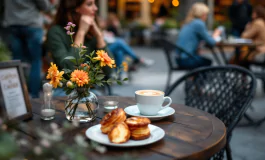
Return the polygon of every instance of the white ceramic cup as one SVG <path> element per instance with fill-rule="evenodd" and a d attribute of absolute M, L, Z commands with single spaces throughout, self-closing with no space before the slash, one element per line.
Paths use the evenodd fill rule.
<path fill-rule="evenodd" d="M 135 92 L 135 97 L 140 114 L 150 116 L 155 115 L 161 110 L 167 107 L 172 103 L 172 99 L 170 97 L 164 96 L 164 92 L 157 90 L 139 90 Z M 166 99 L 170 102 L 167 105 L 163 106 L 162 105 Z"/>

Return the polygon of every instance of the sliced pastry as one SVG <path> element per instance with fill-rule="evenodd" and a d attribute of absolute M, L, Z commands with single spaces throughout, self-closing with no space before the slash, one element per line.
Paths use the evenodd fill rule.
<path fill-rule="evenodd" d="M 118 144 L 127 142 L 129 140 L 130 136 L 130 131 L 126 123 L 122 122 L 118 123 L 115 123 L 112 129 L 108 134 L 108 139 L 109 137 L 110 142 Z"/>
<path fill-rule="evenodd" d="M 100 123 L 101 125 L 101 129 L 102 133 L 108 134 L 111 130 L 112 129 L 114 124 L 116 123 L 123 122 L 126 120 L 126 114 L 122 108 L 118 108 L 109 113 L 104 116 Z"/>

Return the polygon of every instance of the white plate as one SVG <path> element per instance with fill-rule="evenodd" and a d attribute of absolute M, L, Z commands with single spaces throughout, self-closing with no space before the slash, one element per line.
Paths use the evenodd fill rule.
<path fill-rule="evenodd" d="M 163 138 L 165 134 L 164 130 L 156 126 L 149 124 L 150 133 L 151 133 L 150 137 L 146 139 L 142 140 L 137 140 L 139 141 L 134 140 L 130 140 L 124 143 L 120 144 L 111 143 L 108 138 L 108 136 L 107 134 L 103 134 L 100 129 L 101 125 L 102 124 L 98 124 L 87 129 L 85 135 L 90 139 L 97 142 L 108 146 L 121 147 L 131 147 L 147 145 L 158 141 Z"/>
<path fill-rule="evenodd" d="M 131 105 L 133 106 L 129 106 L 124 109 L 124 110 L 128 115 L 133 116 L 144 117 L 148 118 L 152 121 L 159 120 L 171 115 L 172 115 L 176 112 L 175 111 L 173 108 L 169 107 L 167 107 L 161 110 L 156 114 L 158 115 L 151 116 L 141 115 L 139 110 L 137 106 L 138 105 Z"/>

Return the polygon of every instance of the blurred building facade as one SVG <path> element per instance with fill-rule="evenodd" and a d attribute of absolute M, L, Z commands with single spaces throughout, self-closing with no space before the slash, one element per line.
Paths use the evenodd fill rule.
<path fill-rule="evenodd" d="M 192 4 L 196 2 L 203 2 L 207 4 L 212 12 L 210 13 L 208 23 L 208 27 L 213 28 L 215 22 L 224 22 L 229 21 L 227 14 L 228 14 L 228 7 L 232 4 L 234 0 L 100 0 L 98 3 L 100 10 L 100 16 L 106 17 L 109 12 L 113 12 L 117 14 L 120 18 L 128 21 L 136 19 L 144 25 L 150 26 L 157 15 L 159 11 L 160 6 L 163 5 L 167 8 L 169 12 L 172 17 L 179 21 L 183 20 Z M 253 5 L 261 4 L 265 6 L 265 0 L 248 0 Z M 178 2 L 176 7 L 174 3 L 174 2 Z"/>

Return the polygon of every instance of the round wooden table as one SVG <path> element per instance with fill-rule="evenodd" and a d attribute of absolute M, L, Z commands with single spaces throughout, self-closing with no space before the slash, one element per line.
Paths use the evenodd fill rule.
<path fill-rule="evenodd" d="M 152 124 L 158 126 L 163 129 L 166 133 L 165 137 L 160 141 L 156 143 L 146 146 L 145 147 L 157 153 L 171 157 L 175 159 L 188 159 L 197 160 L 206 159 L 210 157 L 219 151 L 225 146 L 226 140 L 226 128 L 222 121 L 210 114 L 200 110 L 182 105 L 173 104 L 170 106 L 176 110 L 174 115 L 158 121 L 153 121 Z M 131 97 L 100 97 L 100 102 L 103 102 L 107 100 L 115 100 L 119 101 L 119 107 L 124 108 L 131 105 L 135 105 L 135 100 Z M 99 117 L 103 118 L 104 114 L 101 109 L 99 113 Z"/>
<path fill-rule="evenodd" d="M 219 119 L 203 111 L 182 105 L 172 104 L 171 107 L 175 109 L 175 114 L 171 116 L 158 121 L 153 121 L 152 124 L 162 128 L 166 134 L 163 139 L 155 143 L 141 147 L 127 148 L 123 148 L 107 147 L 107 151 L 104 155 L 94 151 L 87 154 L 88 159 L 98 159 L 122 156 L 124 155 L 138 159 L 149 160 L 162 160 L 179 159 L 184 160 L 188 159 L 197 160 L 207 159 L 219 151 L 225 146 L 226 140 L 226 127 Z M 31 100 L 33 115 L 32 120 L 27 121 L 26 123 L 33 130 L 38 127 L 44 129 L 49 127 L 51 122 L 54 122 L 60 125 L 66 120 L 64 110 L 64 103 L 67 97 L 58 97 L 53 100 L 56 107 L 56 115 L 54 120 L 50 121 L 42 121 L 40 118 L 40 106 L 43 100 L 39 99 L 35 99 Z M 100 108 L 96 118 L 93 122 L 82 124 L 77 128 L 72 131 L 65 134 L 63 138 L 65 143 L 71 143 L 75 134 L 81 134 L 85 135 L 85 131 L 90 127 L 99 124 L 100 120 L 105 114 L 103 107 L 103 102 L 107 100 L 114 100 L 119 101 L 119 107 L 124 108 L 130 105 L 135 105 L 135 100 L 131 97 L 119 97 L 117 96 L 113 97 L 109 96 L 107 97 L 99 97 L 99 102 Z M 26 134 L 26 136 L 35 137 L 31 140 L 36 140 L 36 137 L 32 131 L 28 130 L 24 127 L 20 127 L 18 131 L 21 134 Z"/>

